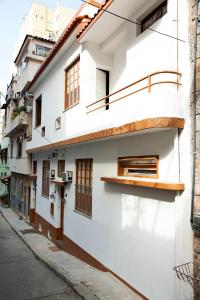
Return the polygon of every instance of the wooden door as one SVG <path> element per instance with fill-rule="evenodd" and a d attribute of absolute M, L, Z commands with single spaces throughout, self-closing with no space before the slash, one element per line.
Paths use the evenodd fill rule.
<path fill-rule="evenodd" d="M 65 190 L 64 186 L 61 186 L 60 191 L 61 206 L 60 215 L 60 223 L 61 233 L 61 237 L 62 239 L 64 224 L 64 203 L 65 201 L 64 196 Z"/>

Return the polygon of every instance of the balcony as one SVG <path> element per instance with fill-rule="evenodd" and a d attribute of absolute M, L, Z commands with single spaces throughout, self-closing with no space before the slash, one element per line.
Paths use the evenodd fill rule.
<path fill-rule="evenodd" d="M 160 85 L 175 85 L 178 89 L 180 85 L 181 87 L 180 79 L 181 73 L 179 73 L 175 71 L 169 71 L 159 71 L 149 74 L 146 76 L 120 89 L 98 100 L 93 102 L 87 106 L 86 106 L 88 114 L 98 110 L 108 110 L 112 104 L 114 104 L 119 101 L 124 100 L 122 101 L 130 100 L 130 96 L 132 96 L 140 92 L 147 90 L 148 94 L 152 93 L 153 87 L 153 86 Z M 131 101 L 134 101 L 134 98 L 131 97 Z M 133 106 L 134 106 L 134 103 L 129 103 Z M 124 102 L 123 106 L 126 105 Z"/>
<path fill-rule="evenodd" d="M 23 111 L 13 119 L 10 119 L 10 123 L 6 126 L 5 131 L 5 137 L 10 137 L 14 136 L 19 135 L 25 132 L 25 131 L 28 126 L 28 114 L 25 112 Z"/>

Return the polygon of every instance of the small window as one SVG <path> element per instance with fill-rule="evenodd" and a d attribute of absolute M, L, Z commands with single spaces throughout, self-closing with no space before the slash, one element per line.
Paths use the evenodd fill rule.
<path fill-rule="evenodd" d="M 50 213 L 53 218 L 54 215 L 54 203 L 51 202 L 50 207 Z"/>
<path fill-rule="evenodd" d="M 96 96 L 97 100 L 99 100 L 109 95 L 109 71 L 104 70 L 100 69 L 97 69 L 96 72 Z M 106 98 L 105 100 L 105 104 L 108 104 L 109 102 L 109 98 Z M 105 108 L 107 110 L 109 109 L 109 105 L 106 105 Z M 103 104 L 104 103 L 100 104 L 103 105 Z"/>
<path fill-rule="evenodd" d="M 41 125 L 41 117 L 42 101 L 42 96 L 40 96 L 40 97 L 36 99 L 36 104 L 35 119 L 35 127 L 37 127 Z"/>
<path fill-rule="evenodd" d="M 35 54 L 40 56 L 47 57 L 51 49 L 47 47 L 39 45 L 36 45 L 36 50 Z"/>
<path fill-rule="evenodd" d="M 149 27 L 154 24 L 157 20 L 163 17 L 163 15 L 167 13 L 167 1 L 165 1 L 155 9 L 141 21 L 141 32 L 143 32 Z"/>
<path fill-rule="evenodd" d="M 45 160 L 43 161 L 42 178 L 42 195 L 47 196 L 45 197 L 49 197 L 49 176 L 50 166 L 50 162 L 49 160 Z"/>
<path fill-rule="evenodd" d="M 37 161 L 33 161 L 33 174 L 37 174 Z"/>
<path fill-rule="evenodd" d="M 158 168 L 159 156 L 155 155 L 156 156 L 151 156 L 123 157 L 118 158 L 118 175 L 121 176 L 126 176 L 143 177 L 147 177 L 158 178 Z"/>
<path fill-rule="evenodd" d="M 13 141 L 11 139 L 10 146 L 10 157 L 12 160 L 13 156 Z"/>
<path fill-rule="evenodd" d="M 45 135 L 45 127 L 44 125 L 41 129 L 41 136 L 44 137 Z"/>
<path fill-rule="evenodd" d="M 79 76 L 80 60 L 75 61 L 70 67 L 65 70 L 65 109 L 66 109 L 73 106 L 78 103 L 79 103 L 80 93 L 80 85 L 79 80 L 80 80 Z"/>
<path fill-rule="evenodd" d="M 23 139 L 22 136 L 21 136 L 17 138 L 17 153 L 16 158 L 18 158 L 18 159 L 22 157 L 22 143 Z"/>
<path fill-rule="evenodd" d="M 58 160 L 58 166 L 57 175 L 58 177 L 62 177 L 62 172 L 66 171 L 65 170 L 65 160 Z"/>
<path fill-rule="evenodd" d="M 75 210 L 76 210 L 86 215 L 91 217 L 92 215 L 92 180 L 93 160 L 91 159 L 77 159 L 76 162 L 76 191 L 75 206 Z"/>
<path fill-rule="evenodd" d="M 61 117 L 58 117 L 55 121 L 55 129 L 57 130 L 61 128 Z"/>

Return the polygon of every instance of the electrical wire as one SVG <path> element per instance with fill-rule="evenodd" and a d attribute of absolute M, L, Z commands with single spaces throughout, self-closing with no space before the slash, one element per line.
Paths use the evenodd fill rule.
<path fill-rule="evenodd" d="M 131 20 L 118 14 L 112 12 L 106 9 L 104 9 L 101 7 L 97 9 L 108 13 L 109 14 L 110 14 L 123 20 L 134 24 L 134 25 L 138 25 L 141 26 L 141 23 L 138 22 L 134 20 Z M 177 40 L 181 42 L 186 43 L 186 41 L 178 38 L 174 36 L 162 32 L 154 29 L 150 27 L 148 27 L 144 30 L 149 30 L 161 35 L 171 38 L 175 40 Z M 81 0 L 81 1 L 90 5 L 96 7 L 95 4 L 88 2 L 85 0 Z"/>

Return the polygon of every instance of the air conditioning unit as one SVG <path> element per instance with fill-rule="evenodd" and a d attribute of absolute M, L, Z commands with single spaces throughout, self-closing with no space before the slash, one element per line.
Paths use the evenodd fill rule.
<path fill-rule="evenodd" d="M 27 113 L 31 113 L 32 111 L 32 106 L 26 106 L 26 109 Z"/>
<path fill-rule="evenodd" d="M 72 181 L 73 176 L 73 172 L 71 171 L 65 171 L 67 172 L 62 172 L 62 181 L 71 183 Z"/>
<path fill-rule="evenodd" d="M 55 179 L 55 170 L 51 170 L 49 176 L 50 179 L 53 180 Z"/>

